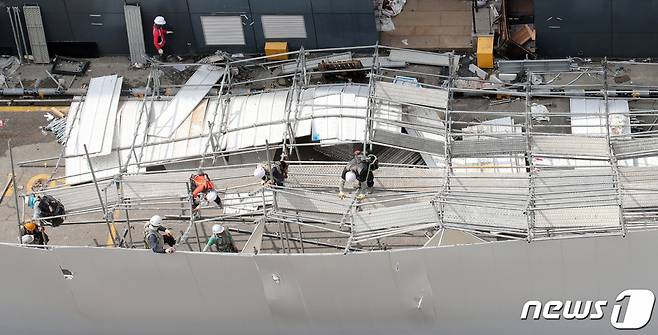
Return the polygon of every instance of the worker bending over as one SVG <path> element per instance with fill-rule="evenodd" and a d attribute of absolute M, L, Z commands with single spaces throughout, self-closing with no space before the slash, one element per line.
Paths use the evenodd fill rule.
<path fill-rule="evenodd" d="M 281 160 L 277 162 L 268 163 L 267 161 L 259 163 L 257 167 L 254 171 L 254 176 L 262 180 L 261 183 L 266 186 L 269 185 L 274 185 L 282 187 L 284 186 L 284 182 L 288 176 L 288 163 L 284 160 L 286 156 L 282 155 Z M 269 170 L 271 165 L 271 171 Z"/>
<path fill-rule="evenodd" d="M 157 16 L 154 20 L 153 30 L 152 28 L 153 40 L 154 46 L 160 57 L 162 61 L 166 60 L 165 50 L 166 40 L 166 34 L 171 34 L 174 32 L 165 29 L 166 21 L 163 16 Z"/>
<path fill-rule="evenodd" d="M 45 232 L 45 227 L 39 227 L 35 222 L 31 221 L 21 226 L 20 227 L 21 240 L 22 244 L 47 245 L 49 241 L 49 237 Z"/>
<path fill-rule="evenodd" d="M 42 225 L 51 225 L 54 227 L 61 225 L 64 221 L 66 212 L 63 204 L 52 196 L 48 195 L 31 195 L 28 199 L 28 206 L 34 210 L 33 215 L 33 219 L 38 221 Z"/>
<path fill-rule="evenodd" d="M 171 253 L 175 252 L 175 245 L 176 241 L 172 233 L 169 229 L 162 227 L 162 219 L 159 215 L 155 215 L 145 224 L 144 239 L 147 247 L 155 253 Z M 164 235 L 159 232 L 163 231 Z M 166 244 L 170 247 L 165 247 Z"/>
<path fill-rule="evenodd" d="M 368 194 L 372 193 L 374 184 L 374 171 L 378 169 L 377 157 L 373 155 L 368 155 L 362 154 L 360 150 L 355 150 L 353 159 L 349 161 L 342 171 L 339 186 L 339 198 L 344 199 L 347 194 L 344 190 L 345 182 L 352 183 L 358 180 L 359 184 L 357 199 L 361 200 L 366 197 L 366 193 Z"/>
<path fill-rule="evenodd" d="M 238 251 L 233 240 L 232 236 L 229 231 L 219 224 L 215 224 L 212 228 L 213 235 L 211 236 L 203 250 L 203 252 L 207 252 L 214 245 L 217 251 L 218 252 L 238 253 Z"/>
<path fill-rule="evenodd" d="M 193 201 L 193 206 L 196 211 L 201 204 L 201 200 L 205 198 L 205 199 L 209 204 L 214 202 L 218 207 L 222 208 L 223 206 L 220 198 L 217 191 L 215 190 L 215 186 L 208 175 L 201 169 L 198 169 L 196 173 L 191 176 L 190 179 L 191 184 L 194 189 L 192 193 Z"/>

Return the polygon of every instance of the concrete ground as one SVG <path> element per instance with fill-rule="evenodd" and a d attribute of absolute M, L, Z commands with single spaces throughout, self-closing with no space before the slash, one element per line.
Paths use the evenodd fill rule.
<path fill-rule="evenodd" d="M 380 33 L 380 43 L 396 47 L 438 50 L 471 49 L 474 31 L 473 27 L 472 0 L 407 0 L 405 7 L 399 15 L 392 19 L 396 30 Z M 481 8 L 476 13 L 475 34 L 490 34 L 489 8 Z"/>

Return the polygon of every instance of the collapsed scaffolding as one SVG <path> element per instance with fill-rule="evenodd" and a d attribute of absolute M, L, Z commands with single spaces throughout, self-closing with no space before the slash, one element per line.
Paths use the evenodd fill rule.
<path fill-rule="evenodd" d="M 170 87 L 159 86 L 158 68 L 181 64 L 154 64 L 143 99 L 119 101 L 120 77 L 105 78 L 96 86 L 103 100 L 90 99 L 92 89 L 72 104 L 67 123 L 66 146 L 59 157 L 23 162 L 19 166 L 47 161 L 57 161 L 49 182 L 65 181 L 65 185 L 37 190 L 57 198 L 67 207 L 67 224 L 106 223 L 115 246 L 131 247 L 138 243 L 130 226 L 157 212 L 169 221 L 187 223 L 178 242 L 200 252 L 204 238 L 198 226 L 208 223 L 241 222 L 230 230 L 250 236 L 241 250 L 247 253 L 268 252 L 263 246 L 264 236 L 276 245 L 274 252 L 306 252 L 311 245 L 345 252 L 415 246 L 434 246 L 448 243 L 447 233 L 463 244 L 495 239 L 537 239 L 608 235 L 625 235 L 628 231 L 658 227 L 658 135 L 658 111 L 650 108 L 630 109 L 627 101 L 654 101 L 654 87 L 636 87 L 616 83 L 608 77 L 617 64 L 607 63 L 560 67 L 551 62 L 525 61 L 516 63 L 522 82 L 494 82 L 458 76 L 460 57 L 452 53 L 438 54 L 375 45 L 346 49 L 303 50 L 286 53 L 293 61 L 271 61 L 266 57 L 236 60 L 226 57 L 214 64 L 184 64 L 198 69 L 185 85 Z M 364 200 L 336 198 L 336 189 L 344 163 L 314 160 L 313 152 L 331 153 L 338 161 L 348 160 L 352 146 L 358 144 L 367 152 L 388 153 L 392 158 L 375 173 L 375 193 Z M 224 210 L 204 207 L 199 218 L 192 214 L 189 176 L 197 167 L 203 167 L 220 189 Z M 292 158 L 286 187 L 264 187 L 252 175 L 257 161 L 273 161 L 276 152 Z M 276 69 L 270 77 L 240 80 L 235 78 L 249 68 Z M 327 76 L 349 77 L 354 73 L 366 74 L 364 82 L 311 83 Z M 287 87 L 250 91 L 249 84 L 285 80 Z M 569 101 L 571 111 L 546 111 L 545 101 Z M 470 94 L 489 105 L 487 110 L 469 107 L 461 96 Z M 104 123 L 84 118 L 86 109 L 95 111 Z M 405 154 L 421 156 L 412 163 L 400 163 Z M 55 176 L 61 160 L 66 160 L 66 174 Z M 161 95 L 163 88 L 179 90 L 173 98 Z M 112 234 L 114 224 L 126 224 L 122 234 Z M 19 225 L 25 221 L 25 205 L 17 216 Z M 410 63 L 423 66 L 426 71 L 405 67 Z M 148 171 L 155 166 L 166 166 L 166 171 Z M 97 110 L 107 108 L 107 120 Z M 79 135 L 92 126 L 87 138 Z M 354 57 L 369 51 L 372 57 Z M 493 102 L 482 97 L 503 97 Z M 100 219 L 88 219 L 100 213 Z"/>

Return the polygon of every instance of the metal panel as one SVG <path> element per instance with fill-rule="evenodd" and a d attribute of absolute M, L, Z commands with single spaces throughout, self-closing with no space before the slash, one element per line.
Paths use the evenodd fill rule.
<path fill-rule="evenodd" d="M 527 218 L 523 210 L 517 210 L 493 208 L 447 203 L 444 206 L 443 221 L 449 223 L 487 226 L 498 227 L 505 227 L 521 229 L 527 229 Z"/>
<path fill-rule="evenodd" d="M 149 133 L 151 135 L 160 137 L 171 138 L 183 121 L 188 118 L 195 108 L 209 92 L 212 87 L 222 76 L 224 72 L 216 67 L 208 65 L 204 65 L 199 67 L 193 75 L 189 78 L 181 89 L 177 93 L 174 98 L 168 104 L 166 109 L 158 115 L 154 125 Z"/>
<path fill-rule="evenodd" d="M 569 72 L 571 64 L 571 59 L 552 59 L 550 60 L 500 60 L 497 62 L 500 73 L 523 73 L 527 71 L 530 72 Z"/>
<path fill-rule="evenodd" d="M 69 139 L 66 144 L 66 152 L 67 156 L 79 155 L 84 155 L 83 145 L 87 145 L 88 150 L 90 154 L 103 156 L 108 155 L 111 151 L 117 116 L 119 99 L 123 77 L 110 76 L 91 78 L 84 104 L 80 110 L 67 118 L 67 130 L 72 128 Z M 74 125 L 73 119 L 77 119 Z"/>
<path fill-rule="evenodd" d="M 470 140 L 453 141 L 451 151 L 454 156 L 459 157 L 477 157 L 494 156 L 504 154 L 526 152 L 526 144 L 524 138 L 509 138 L 505 139 Z"/>
<path fill-rule="evenodd" d="M 141 10 L 139 5 L 124 5 L 124 12 L 128 37 L 128 42 L 129 46 L 131 63 L 138 63 L 140 64 L 146 62 L 145 57 L 146 53 L 145 48 L 143 28 L 142 27 Z"/>
<path fill-rule="evenodd" d="M 607 206 L 603 207 L 593 207 L 573 208 L 557 209 L 535 210 L 535 228 L 559 228 L 589 226 L 603 226 L 608 227 L 620 225 L 619 219 L 620 215 L 618 206 Z"/>
<path fill-rule="evenodd" d="M 617 139 L 612 142 L 615 155 L 618 159 L 637 158 L 651 156 L 658 156 L 658 138 L 638 138 L 636 139 Z"/>
<path fill-rule="evenodd" d="M 365 210 L 354 213 L 353 224 L 352 228 L 355 232 L 360 233 L 382 229 L 390 228 L 405 227 L 422 224 L 435 223 L 438 225 L 438 217 L 435 207 L 429 202 L 412 204 L 367 210 Z"/>
<path fill-rule="evenodd" d="M 23 6 L 23 10 L 25 18 L 25 24 L 28 34 L 33 58 L 35 63 L 44 63 L 42 64 L 50 63 L 50 59 L 41 15 L 40 6 Z"/>
<path fill-rule="evenodd" d="M 407 149 L 414 150 L 427 153 L 431 153 L 443 155 L 444 153 L 444 144 L 443 142 L 421 137 L 417 137 L 400 133 L 395 133 L 390 131 L 379 129 L 375 129 L 372 141 L 386 145 L 386 144 Z"/>
<path fill-rule="evenodd" d="M 380 81 L 375 83 L 375 97 L 388 101 L 429 106 L 439 108 L 447 108 L 448 92 L 442 89 L 433 89 L 409 86 Z"/>
<path fill-rule="evenodd" d="M 261 18 L 264 35 L 265 39 L 275 39 L 298 38 L 304 39 L 307 38 L 307 34 L 304 16 L 298 15 L 262 15 Z"/>
<path fill-rule="evenodd" d="M 532 136 L 532 148 L 533 154 L 551 156 L 577 156 L 603 159 L 607 159 L 609 155 L 608 141 L 604 138 L 598 138 L 578 136 L 538 136 Z"/>
<path fill-rule="evenodd" d="M 428 52 L 413 50 L 408 50 L 394 49 L 390 51 L 388 58 L 393 61 L 401 61 L 409 63 L 418 64 L 450 67 L 450 53 L 443 53 L 443 54 Z M 454 55 L 453 60 L 453 66 L 458 67 L 460 55 Z"/>
<path fill-rule="evenodd" d="M 205 42 L 206 45 L 246 45 L 242 22 L 242 18 L 239 16 L 200 16 L 201 23 Z"/>
<path fill-rule="evenodd" d="M 70 187 L 69 186 L 46 190 L 41 193 L 50 195 L 57 199 L 63 204 L 66 209 L 67 213 L 77 212 L 81 210 L 100 209 L 101 207 L 95 185 L 91 183 Z M 99 185 L 105 206 L 110 207 L 118 204 L 119 200 L 117 188 L 115 184 L 111 182 L 101 182 Z"/>
<path fill-rule="evenodd" d="M 345 214 L 350 204 L 350 199 L 338 199 L 334 193 L 320 193 L 303 190 L 296 190 L 292 191 L 291 190 L 276 192 L 275 195 L 279 209 L 286 209 L 298 211 L 337 214 Z"/>

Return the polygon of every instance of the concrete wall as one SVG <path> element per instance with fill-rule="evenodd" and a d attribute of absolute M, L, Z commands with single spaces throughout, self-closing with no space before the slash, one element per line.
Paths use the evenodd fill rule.
<path fill-rule="evenodd" d="M 606 237 L 532 242 L 518 241 L 399 251 L 350 254 L 260 255 L 178 253 L 173 255 L 159 255 L 143 250 L 66 247 L 47 251 L 1 244 L 0 249 L 0 334 L 113 334 L 179 334 L 183 333 L 262 334 L 400 334 L 617 334 L 609 321 L 616 296 L 625 289 L 648 289 L 658 293 L 658 269 L 656 263 L 658 231 L 632 233 L 625 237 Z M 602 320 L 520 320 L 521 308 L 527 300 L 608 300 Z M 628 331 L 627 334 L 657 334 L 658 323 L 655 312 L 648 325 L 638 331 Z M 65 279 L 61 269 L 72 271 L 73 279 Z"/>
<path fill-rule="evenodd" d="M 287 39 L 290 49 L 297 49 L 302 45 L 307 48 L 345 46 L 374 44 L 378 37 L 375 26 L 372 0 L 221 0 L 128 0 L 128 4 L 139 4 L 142 8 L 142 15 L 147 53 L 154 53 L 151 34 L 153 18 L 158 15 L 164 16 L 168 23 L 168 27 L 176 32 L 167 40 L 174 54 L 201 53 L 211 53 L 219 48 L 233 52 L 255 53 L 263 51 L 265 41 L 260 19 L 261 15 L 271 14 L 286 15 L 304 15 L 307 32 L 307 39 Z M 15 51 L 14 42 L 4 6 L 21 6 L 25 4 L 40 4 L 48 42 L 96 42 L 101 55 L 120 55 L 129 53 L 123 10 L 123 1 L 91 0 L 5 0 L 0 2 L 0 49 Z M 206 46 L 201 28 L 200 17 L 206 15 L 243 15 L 243 25 L 246 42 L 246 46 Z"/>

